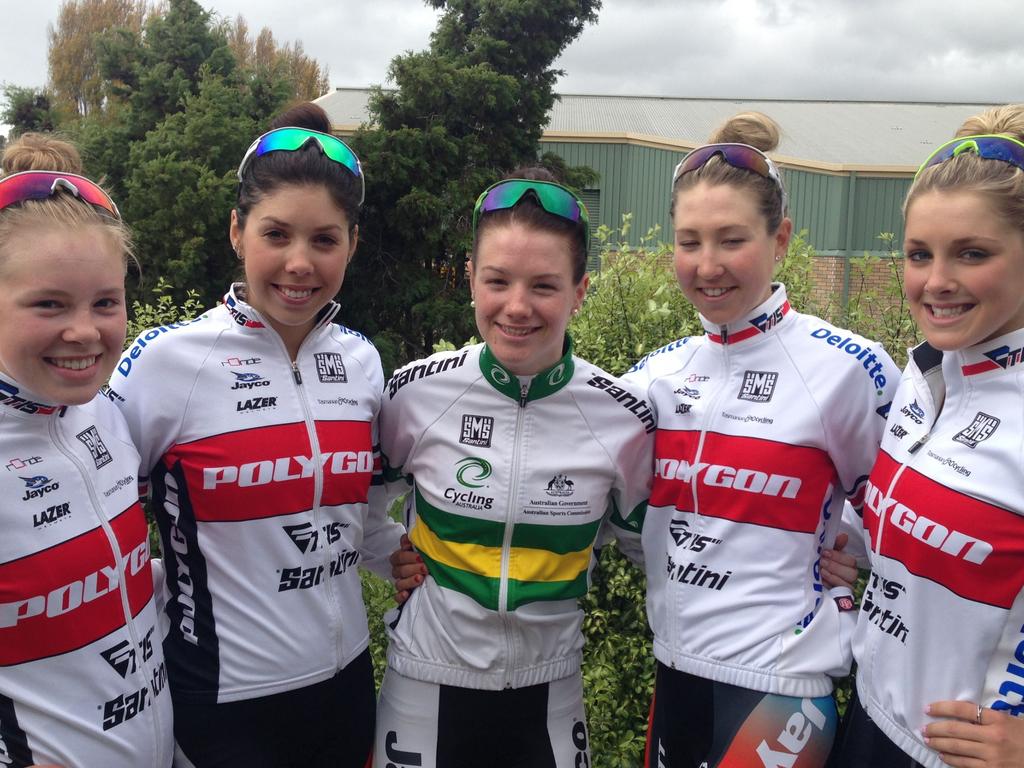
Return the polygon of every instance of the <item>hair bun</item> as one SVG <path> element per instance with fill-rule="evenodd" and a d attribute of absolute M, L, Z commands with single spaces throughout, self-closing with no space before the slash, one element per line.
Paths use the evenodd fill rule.
<path fill-rule="evenodd" d="M 770 117 L 762 113 L 754 111 L 746 111 L 732 117 L 714 131 L 709 139 L 709 143 L 741 143 L 753 146 L 763 152 L 773 151 L 778 145 L 781 137 L 781 131 L 777 123 Z"/>
<path fill-rule="evenodd" d="M 1006 134 L 1020 141 L 1024 141 L 1024 104 L 1012 104 L 989 108 L 983 112 L 967 119 L 956 132 L 955 138 L 986 134 Z"/>
<path fill-rule="evenodd" d="M 20 172 L 42 170 L 83 175 L 83 166 L 80 154 L 75 146 L 69 142 L 48 134 L 28 132 L 22 135 L 7 146 L 3 154 L 2 165 L 3 174 L 7 175 Z"/>
<path fill-rule="evenodd" d="M 268 126 L 268 131 L 286 127 L 296 127 L 326 133 L 331 133 L 331 123 L 326 111 L 318 105 L 307 101 L 295 104 L 273 119 Z"/>

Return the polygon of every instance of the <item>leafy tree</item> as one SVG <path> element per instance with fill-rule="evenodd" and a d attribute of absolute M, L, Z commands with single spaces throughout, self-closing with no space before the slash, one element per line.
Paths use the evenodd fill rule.
<path fill-rule="evenodd" d="M 137 34 L 141 31 L 146 12 L 146 0 L 64 0 L 60 7 L 56 24 L 48 27 L 48 63 L 51 89 L 57 102 L 67 114 L 84 115 L 102 108 L 106 96 L 100 62 L 100 52 L 96 43 L 97 36 L 111 29 L 125 29 Z"/>
<path fill-rule="evenodd" d="M 428 0 L 433 7 L 444 10 L 427 51 L 396 56 L 388 70 L 397 90 L 374 89 L 369 106 L 373 128 L 361 131 L 353 140 L 368 175 L 367 199 L 361 225 L 359 250 L 351 268 L 343 303 L 346 321 L 374 337 L 387 367 L 428 352 L 439 338 L 465 339 L 473 330 L 466 297 L 464 263 L 469 244 L 472 206 L 479 191 L 518 165 L 536 162 L 542 130 L 555 97 L 552 88 L 560 71 L 550 68 L 557 57 L 596 15 L 600 0 Z"/>
<path fill-rule="evenodd" d="M 230 48 L 239 66 L 265 78 L 287 80 L 291 85 L 290 97 L 297 100 L 312 100 L 324 94 L 329 88 L 328 69 L 306 55 L 301 42 L 289 43 L 279 47 L 270 29 L 265 26 L 254 40 L 250 36 L 247 22 L 240 14 L 234 21 L 222 25 Z"/>
<path fill-rule="evenodd" d="M 15 137 L 26 132 L 50 132 L 55 130 L 60 123 L 60 116 L 52 101 L 52 96 L 47 90 L 6 84 L 2 89 L 6 105 L 0 113 L 0 122 L 11 125 L 11 136 Z"/>

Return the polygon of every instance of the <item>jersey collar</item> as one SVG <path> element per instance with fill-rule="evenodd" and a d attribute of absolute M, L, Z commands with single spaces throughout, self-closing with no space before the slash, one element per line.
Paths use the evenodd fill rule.
<path fill-rule="evenodd" d="M 735 344 L 770 333 L 784 318 L 791 310 L 783 283 L 772 283 L 772 292 L 767 300 L 753 309 L 743 318 L 723 326 L 713 323 L 700 314 L 700 320 L 710 341 L 714 343 L 726 345 Z"/>
<path fill-rule="evenodd" d="M 259 312 L 245 301 L 245 283 L 237 282 L 232 284 L 224 299 L 225 306 L 237 324 L 245 328 L 258 329 L 267 328 L 268 324 L 264 322 Z M 340 310 L 340 305 L 332 300 L 319 313 L 313 328 L 316 329 L 329 324 Z"/>
<path fill-rule="evenodd" d="M 480 367 L 484 377 L 496 390 L 525 406 L 529 402 L 549 396 L 563 388 L 571 379 L 574 373 L 573 346 L 571 338 L 566 334 L 563 346 L 563 356 L 551 367 L 533 376 L 525 397 L 522 393 L 519 378 L 498 361 L 486 343 L 484 345 L 479 358 Z"/>
<path fill-rule="evenodd" d="M 65 405 L 42 403 L 37 397 L 27 390 L 18 386 L 14 380 L 0 373 L 0 410 L 7 412 L 13 411 L 19 414 L 47 416 L 55 414 L 63 415 L 66 409 Z"/>
<path fill-rule="evenodd" d="M 1019 329 L 974 346 L 965 348 L 958 352 L 961 373 L 965 378 L 972 379 L 999 375 L 1009 372 L 1017 373 L 1024 370 L 1024 329 Z"/>

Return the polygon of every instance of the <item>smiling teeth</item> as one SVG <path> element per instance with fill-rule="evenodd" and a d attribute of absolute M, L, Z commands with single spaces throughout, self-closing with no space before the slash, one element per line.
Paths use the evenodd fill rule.
<path fill-rule="evenodd" d="M 935 317 L 940 318 L 945 318 L 958 316 L 968 311 L 969 307 L 965 305 L 959 305 L 954 307 L 941 307 L 932 306 L 932 312 Z"/>
<path fill-rule="evenodd" d="M 502 326 L 502 329 L 506 334 L 514 336 L 525 336 L 531 333 L 531 329 L 527 328 L 523 329 L 516 328 L 512 328 L 508 326 Z"/>
<path fill-rule="evenodd" d="M 83 370 L 95 364 L 97 358 L 94 355 L 93 357 L 73 359 L 66 359 L 52 358 L 52 362 L 56 367 L 74 370 Z"/>
<path fill-rule="evenodd" d="M 299 290 L 282 287 L 280 289 L 283 294 L 290 298 L 297 299 L 306 298 L 312 294 L 312 289 L 303 289 Z"/>
<path fill-rule="evenodd" d="M 705 288 L 701 290 L 706 296 L 714 298 L 725 294 L 729 289 L 727 288 Z"/>

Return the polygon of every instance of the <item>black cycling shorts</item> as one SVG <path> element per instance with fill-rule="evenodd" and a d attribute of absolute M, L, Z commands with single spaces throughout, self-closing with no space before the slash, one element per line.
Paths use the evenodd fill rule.
<path fill-rule="evenodd" d="M 754 766 L 786 766 L 790 768 L 823 768 L 836 732 L 837 714 L 832 696 L 805 698 L 764 693 L 710 680 L 674 670 L 658 662 L 645 754 L 644 768 L 750 768 Z"/>
<path fill-rule="evenodd" d="M 863 708 L 854 692 L 843 718 L 828 768 L 876 768 L 880 766 L 887 768 L 923 768 L 920 763 L 914 760 L 891 741 L 878 727 Z"/>
<path fill-rule="evenodd" d="M 371 659 L 368 648 L 332 678 L 309 686 L 264 697 L 220 704 L 198 703 L 174 698 L 174 727 L 176 742 L 175 768 L 367 768 L 370 759 L 375 723 L 375 693 Z"/>

